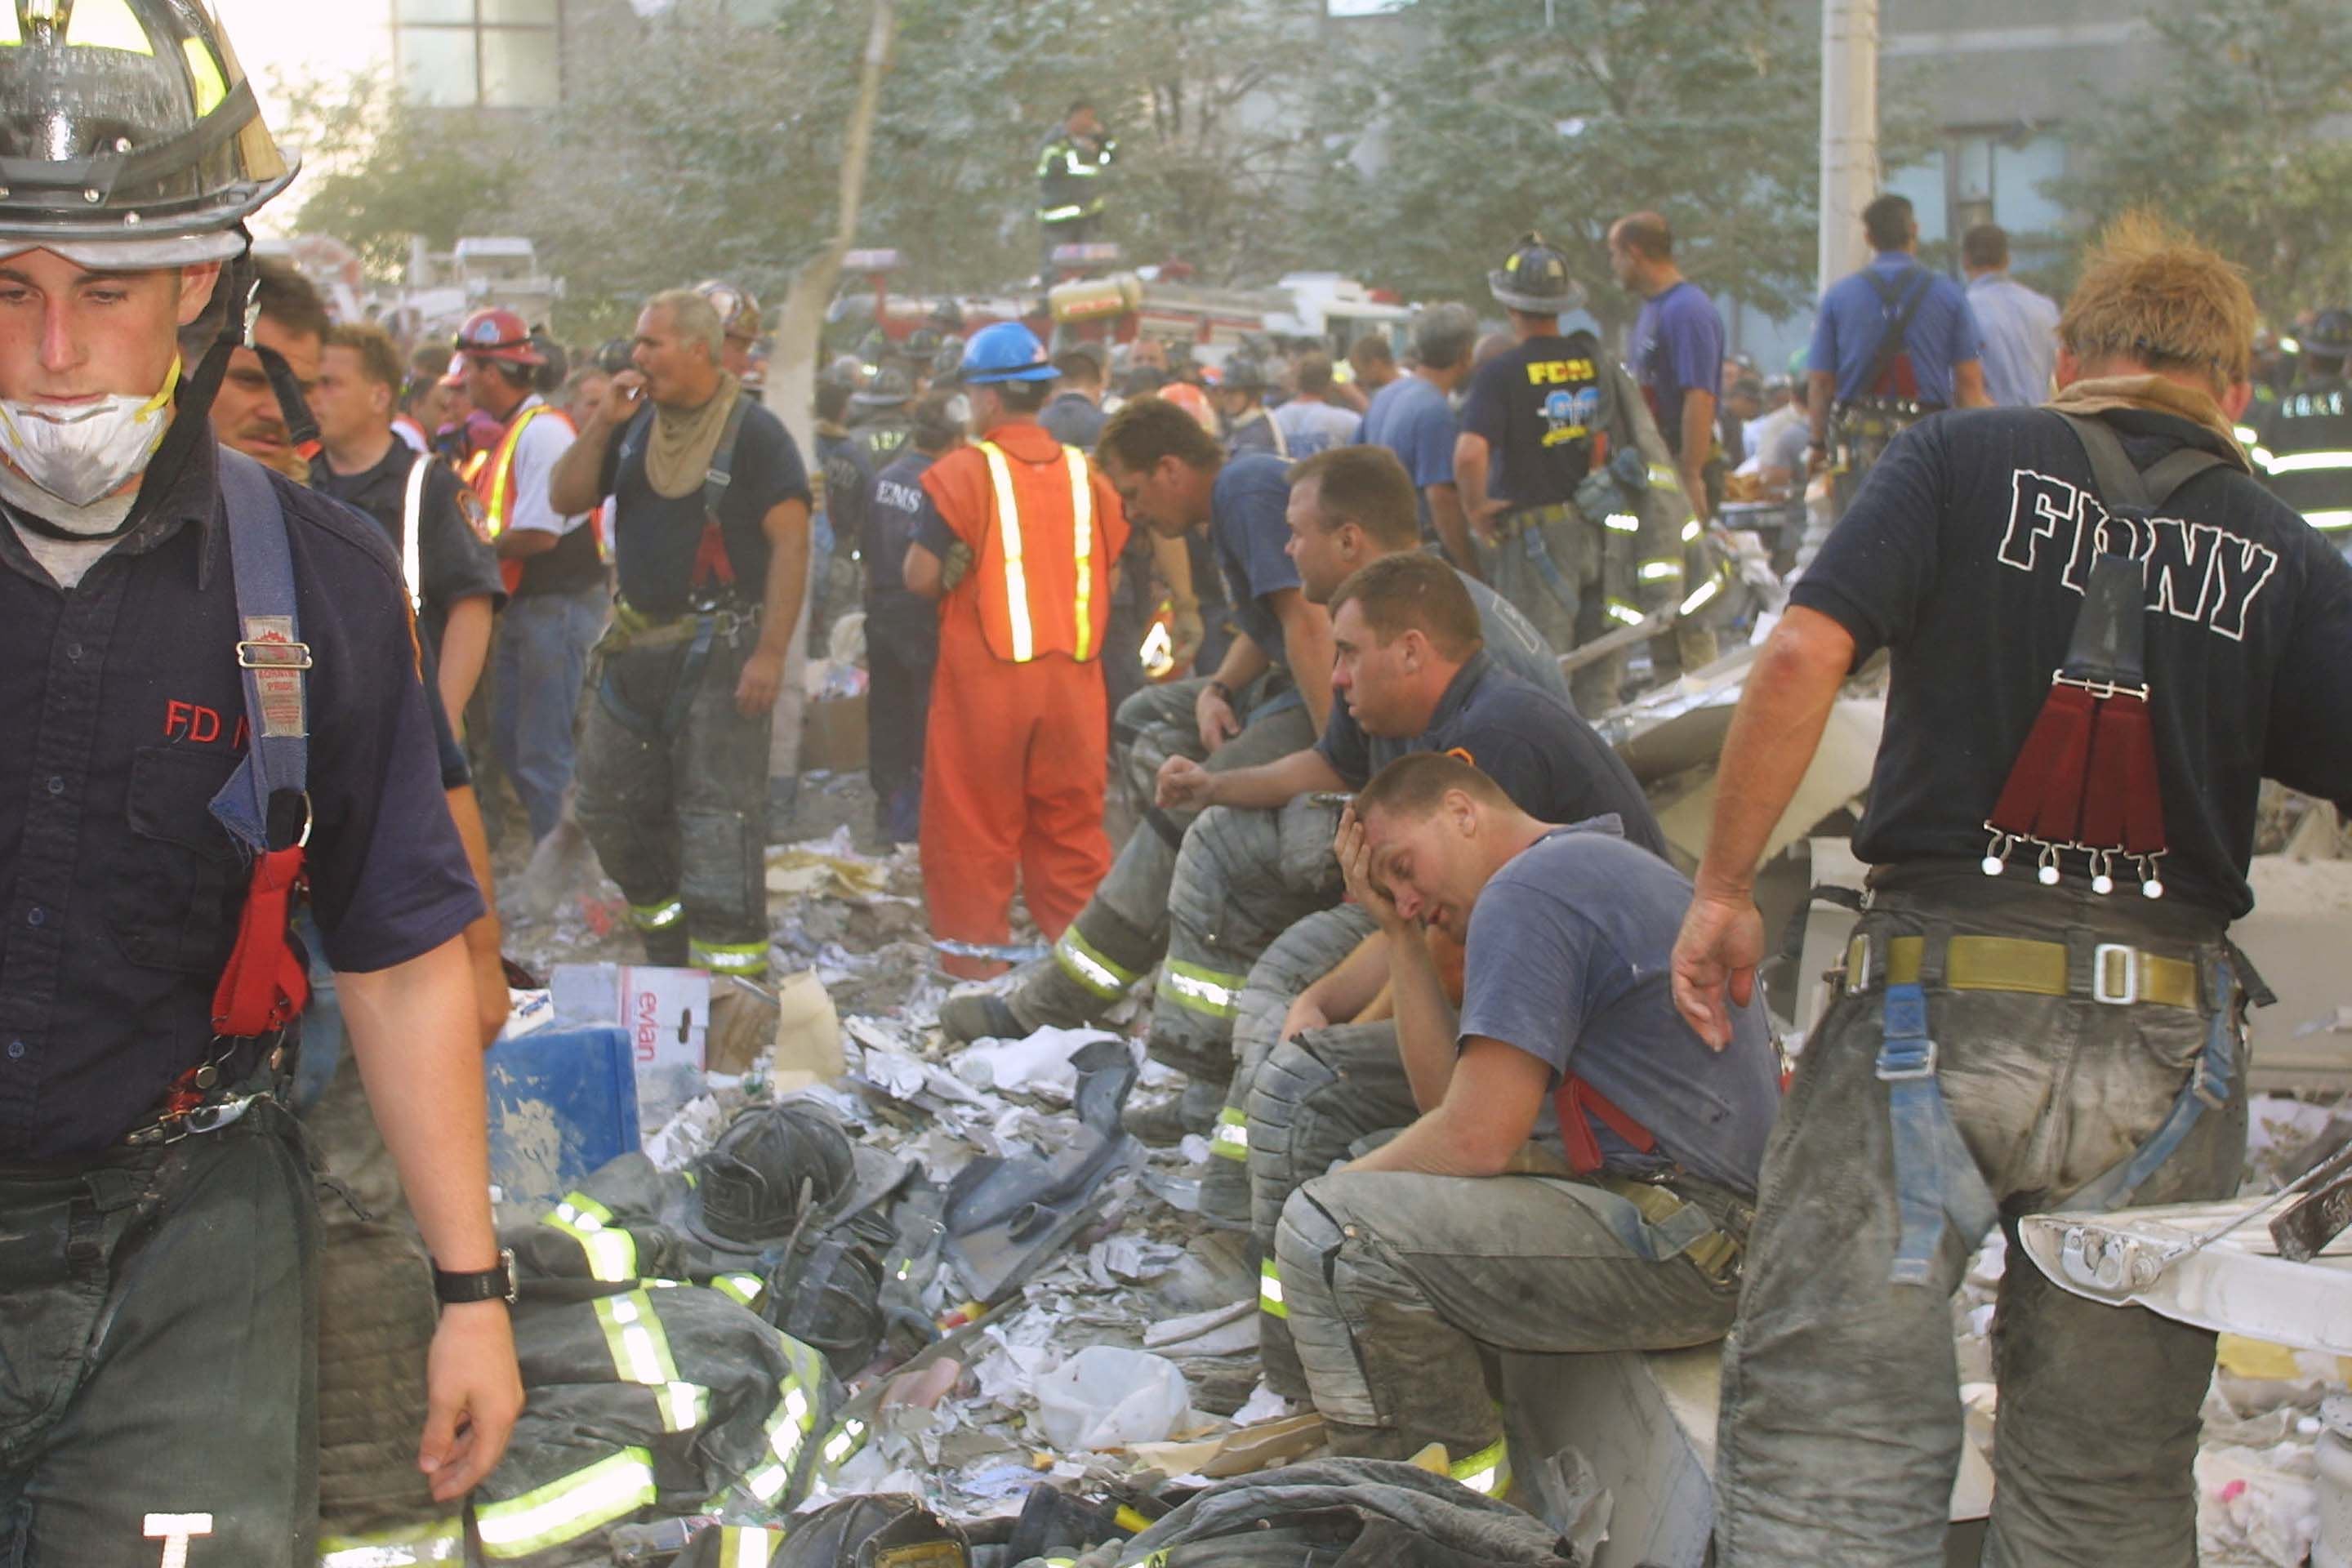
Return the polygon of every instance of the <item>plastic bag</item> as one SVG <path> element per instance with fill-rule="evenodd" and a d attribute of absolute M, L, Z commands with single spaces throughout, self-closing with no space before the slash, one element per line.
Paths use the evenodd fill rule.
<path fill-rule="evenodd" d="M 1036 1394 L 1042 1428 L 1056 1448 L 1065 1452 L 1104 1449 L 1127 1444 L 1162 1441 L 1175 1430 L 1189 1408 L 1189 1384 L 1175 1363 L 1148 1352 L 1100 1345 L 1086 1348 L 1038 1380 Z"/>

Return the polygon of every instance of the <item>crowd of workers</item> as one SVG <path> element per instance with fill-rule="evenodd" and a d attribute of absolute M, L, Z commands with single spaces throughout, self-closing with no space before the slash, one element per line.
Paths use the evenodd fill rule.
<path fill-rule="evenodd" d="M 1210 368 L 1143 340 L 1112 355 L 1009 321 L 877 351 L 821 378 L 809 457 L 761 399 L 758 304 L 721 281 L 653 294 L 623 352 L 571 375 L 541 332 L 498 308 L 412 353 L 247 256 L 242 221 L 291 181 L 224 42 L 194 7 L 123 0 L 143 47 L 81 47 L 61 6 L 0 54 L 0 110 L 19 131 L 0 210 L 0 599 L 21 740 L 0 763 L 8 935 L 0 943 L 1 1558 L 27 1564 L 306 1560 L 317 1544 L 320 1382 L 353 1375 L 321 1316 L 309 1136 L 335 1165 L 394 1166 L 432 1270 L 392 1246 L 324 1292 L 345 1305 L 429 1282 L 413 1401 L 358 1389 L 361 1447 L 421 1423 L 425 1506 L 451 1508 L 497 1465 L 522 1400 L 507 1316 L 515 1268 L 490 1229 L 479 1048 L 507 1007 L 476 769 L 503 781 L 535 846 L 575 821 L 622 891 L 647 959 L 756 979 L 770 959 L 763 846 L 788 829 L 812 634 L 854 607 L 865 616 L 877 834 L 918 842 L 931 925 L 951 973 L 989 980 L 1006 968 L 1016 896 L 1052 953 L 941 1011 L 958 1040 L 1100 1020 L 1154 974 L 1146 1046 L 1184 1089 L 1129 1123 L 1150 1142 L 1209 1142 L 1200 1214 L 1251 1257 L 1267 1382 L 1319 1411 L 1336 1453 L 1399 1460 L 1442 1443 L 1454 1479 L 1493 1496 L 1514 1489 L 1487 1352 L 1679 1348 L 1727 1334 L 1715 1529 L 1723 1563 L 1937 1562 L 1959 1442 L 1948 1300 L 1981 1238 L 2017 1213 L 2228 1196 L 2244 1150 L 2242 1009 L 2263 987 L 2226 929 L 2247 910 L 2255 789 L 2264 775 L 2352 807 L 2352 569 L 2321 530 L 2352 521 L 2344 311 L 2303 329 L 2301 373 L 2255 409 L 2252 297 L 2212 252 L 2144 218 L 2103 237 L 2063 311 L 2010 279 L 1998 229 L 1965 236 L 1966 287 L 1922 265 L 1908 204 L 1883 196 L 1864 216 L 1874 259 L 1825 295 L 1799 395 L 1726 370 L 1722 321 L 1650 212 L 1611 229 L 1612 272 L 1643 302 L 1623 355 L 1563 321 L 1582 298 L 1566 255 L 1530 234 L 1489 275 L 1496 337 L 1462 303 L 1423 309 L 1409 339 L 1238 353 Z M 1990 1562 L 2188 1562 L 2209 1333 L 2071 1296 L 2017 1266 L 2000 1302 L 2001 1419 Z M 1726 497 L 1823 478 L 1839 518 L 1759 653 L 1725 746 L 1706 858 L 1684 876 L 1635 778 L 1592 723 L 1638 685 L 1716 658 Z M 1885 735 L 1855 848 L 1875 869 L 1836 1001 L 1790 1074 L 1754 979 L 1767 947 L 1752 880 L 1850 670 L 1892 654 Z M 1082 104 L 1040 153 L 1048 256 L 1097 218 L 1115 142 Z M 476 1513 L 484 1550 L 520 1558 L 548 1541 L 549 1497 L 513 1488 Z M 310 1128 L 299 1131 L 283 1089 L 306 1002 Z M 1105 826 L 1115 773 L 1134 821 L 1116 846 Z"/>

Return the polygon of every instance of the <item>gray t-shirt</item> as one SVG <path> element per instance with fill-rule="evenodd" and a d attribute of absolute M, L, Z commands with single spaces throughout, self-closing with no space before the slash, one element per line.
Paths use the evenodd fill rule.
<path fill-rule="evenodd" d="M 1734 1039 L 1722 1054 L 1709 1049 L 1675 1012 L 1669 985 L 1669 956 L 1692 895 L 1692 883 L 1662 860 L 1626 843 L 1605 824 L 1591 823 L 1557 830 L 1506 864 L 1484 888 L 1471 912 L 1459 1039 L 1492 1037 L 1544 1060 L 1559 1077 L 1570 1068 L 1656 1137 L 1657 1153 L 1641 1156 L 1596 1119 L 1592 1122 L 1606 1165 L 1634 1174 L 1674 1164 L 1746 1194 L 1756 1192 L 1766 1141 L 1779 1107 L 1778 1065 L 1761 998 L 1734 1011 Z M 1556 1140 L 1558 1123 L 1548 1102 L 1538 1132 Z"/>

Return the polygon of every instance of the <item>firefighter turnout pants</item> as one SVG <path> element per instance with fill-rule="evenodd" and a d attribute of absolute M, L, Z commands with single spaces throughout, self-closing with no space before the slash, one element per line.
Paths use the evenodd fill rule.
<path fill-rule="evenodd" d="M 1949 1303 L 1976 1245 L 1946 1224 L 1921 1284 L 1889 1283 L 1901 1228 L 1888 1083 L 1878 1077 L 1885 990 L 1866 982 L 1860 994 L 1842 994 L 1810 1039 L 1768 1146 L 1738 1334 L 1725 1359 L 1717 1482 L 1717 1543 L 1725 1568 L 1801 1563 L 1828 1567 L 1942 1562 L 1948 1499 L 1961 1448 Z M 2020 1255 L 2013 1234 L 1991 1339 L 2001 1398 L 1995 1494 L 1983 1562 L 1993 1568 L 2098 1563 L 2185 1568 L 2196 1562 L 2199 1413 L 2213 1372 L 2216 1335 L 2132 1305 L 2113 1306 L 2068 1294 Z M 2044 1213 L 2130 1155 L 2166 1121 L 2198 1062 L 2217 1003 L 2209 991 L 2198 1006 L 1948 987 L 1937 955 L 1920 970 L 1942 1103 L 2002 1213 Z M 2182 903 L 2043 888 L 2026 878 L 1983 879 L 1970 865 L 1948 876 L 1907 879 L 1872 895 L 1875 937 L 1986 935 L 2069 945 L 2087 974 L 2098 942 L 2185 957 L 2219 941 L 2218 921 Z M 2177 1151 L 2128 1201 L 2133 1206 L 2214 1200 L 2238 1191 L 2248 1120 L 2241 1074 L 2221 1108 L 2205 1110 Z"/>
<path fill-rule="evenodd" d="M 229 1126 L 161 1147 L 114 1151 L 81 1167 L 0 1166 L 0 1560 L 16 1568 L 153 1568 L 158 1561 L 310 1568 L 318 1553 L 317 1295 L 318 1213 L 311 1173 L 289 1112 L 263 1100 Z"/>
<path fill-rule="evenodd" d="M 1312 1179 L 1287 1200 L 1276 1235 L 1276 1261 L 1287 1324 L 1335 1453 L 1358 1457 L 1404 1459 L 1433 1441 L 1445 1445 L 1454 1479 L 1494 1497 L 1509 1484 L 1501 1409 L 1487 1388 L 1481 1347 L 1533 1353 L 1678 1349 L 1719 1341 L 1731 1328 L 1738 1286 L 1737 1239 L 1746 1207 L 1734 1195 L 1686 1177 L 1669 1188 L 1525 1173 L 1472 1178 L 1383 1172 L 1343 1172 Z"/>
<path fill-rule="evenodd" d="M 1007 942 L 1016 877 L 1032 919 L 1049 938 L 1061 936 L 1102 879 L 1112 860 L 1102 824 L 1108 775 L 1104 747 L 1105 703 L 1100 666 L 1050 654 L 1023 664 L 999 660 L 977 647 L 943 650 L 935 671 L 924 758 L 919 847 L 926 897 L 934 937 L 982 946 Z M 942 961 L 948 973 L 964 978 L 983 978 L 1001 967 L 986 960 L 950 955 Z"/>
<path fill-rule="evenodd" d="M 755 642 L 756 625 L 742 620 L 712 639 L 698 659 L 692 639 L 649 647 L 608 641 L 583 701 L 577 816 L 605 871 L 621 888 L 650 963 L 695 965 L 719 973 L 761 978 L 769 963 L 764 857 L 771 715 L 743 716 L 735 706 L 738 679 Z"/>
<path fill-rule="evenodd" d="M 1144 806 L 1141 820 L 1085 906 L 1057 936 L 1052 961 L 1033 969 L 1007 999 L 1016 1019 L 1028 1030 L 1046 1025 L 1074 1026 L 1098 1016 L 1119 1000 L 1166 952 L 1170 938 L 1170 904 L 1179 853 L 1193 815 L 1162 811 L 1151 805 L 1159 769 L 1171 756 L 1188 755 L 1217 772 L 1265 763 L 1314 743 L 1312 719 L 1285 677 L 1269 673 L 1253 685 L 1237 704 L 1244 728 L 1212 755 L 1200 744 L 1194 711 L 1205 678 L 1148 687 L 1121 705 L 1111 732 L 1124 750 L 1125 785 Z"/>

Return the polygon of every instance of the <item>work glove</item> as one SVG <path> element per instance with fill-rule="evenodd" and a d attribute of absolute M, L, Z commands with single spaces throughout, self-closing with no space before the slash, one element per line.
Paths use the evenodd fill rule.
<path fill-rule="evenodd" d="M 974 555 L 969 545 L 959 540 L 951 544 L 942 563 L 940 584 L 942 594 L 952 591 L 969 572 L 973 564 Z"/>

